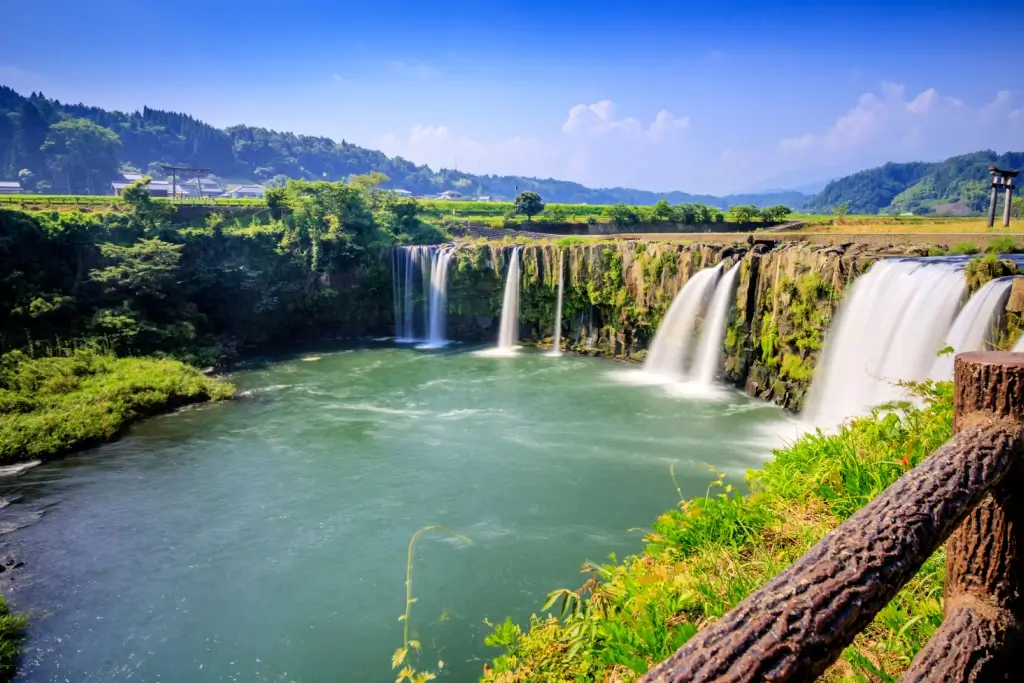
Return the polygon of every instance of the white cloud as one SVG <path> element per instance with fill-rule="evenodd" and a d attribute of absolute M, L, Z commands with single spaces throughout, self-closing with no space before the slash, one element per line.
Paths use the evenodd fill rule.
<path fill-rule="evenodd" d="M 937 159 L 987 148 L 1002 150 L 1020 147 L 1024 142 L 1021 109 L 1013 109 L 1013 94 L 1008 91 L 998 91 L 990 102 L 973 107 L 961 99 L 940 94 L 935 88 L 928 88 L 910 99 L 903 84 L 882 83 L 878 92 L 863 93 L 853 108 L 838 118 L 824 132 L 810 132 L 780 140 L 776 146 L 782 162 L 805 161 L 818 157 L 831 163 L 844 162 L 872 164 L 890 160 Z"/>
<path fill-rule="evenodd" d="M 675 131 L 688 129 L 690 125 L 689 117 L 677 117 L 667 110 L 659 111 L 650 126 L 646 128 L 639 120 L 633 117 L 615 119 L 615 104 L 610 100 L 602 100 L 589 105 L 577 104 L 570 109 L 566 120 L 562 127 L 562 132 L 573 135 L 584 135 L 605 136 L 611 134 L 621 134 L 630 138 L 645 138 L 656 141 L 662 140 L 668 135 Z"/>

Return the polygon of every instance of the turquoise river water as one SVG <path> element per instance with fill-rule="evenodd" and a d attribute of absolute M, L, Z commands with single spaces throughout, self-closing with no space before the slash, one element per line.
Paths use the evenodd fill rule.
<path fill-rule="evenodd" d="M 703 495 L 714 476 L 705 462 L 739 480 L 746 468 L 758 466 L 794 427 L 780 410 L 730 391 L 710 401 L 622 380 L 625 366 L 598 359 L 524 352 L 514 358 L 485 358 L 459 347 L 437 352 L 383 346 L 322 352 L 318 361 L 304 362 L 298 356 L 250 366 L 232 378 L 248 398 L 189 409 L 138 424 L 125 439 L 0 480 L 2 551 L 26 565 L 0 577 L 15 608 L 31 612 L 30 637 L 17 681 L 286 682 L 391 681 L 390 656 L 401 643 L 407 545 L 411 536 L 426 524 L 442 524 L 470 538 L 471 545 L 436 533 L 423 536 L 416 549 L 411 626 L 424 647 L 419 668 L 434 670 L 443 659 L 442 681 L 476 681 L 492 651 L 484 645 L 485 619 L 527 621 L 553 589 L 581 585 L 580 563 L 642 550 L 642 529 L 679 499 L 668 471 L 672 461 L 684 496 Z"/>

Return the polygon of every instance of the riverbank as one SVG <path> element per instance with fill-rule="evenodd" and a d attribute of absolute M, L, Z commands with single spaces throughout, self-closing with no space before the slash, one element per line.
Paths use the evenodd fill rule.
<path fill-rule="evenodd" d="M 11 614 L 4 598 L 0 595 L 0 681 L 8 681 L 12 679 L 16 672 L 20 647 L 25 638 L 25 630 L 28 620 L 24 614 Z"/>
<path fill-rule="evenodd" d="M 788 565 L 950 437 L 952 420 L 952 383 L 940 383 L 915 389 L 925 402 L 922 408 L 909 409 L 903 418 L 878 414 L 856 420 L 833 436 L 810 432 L 780 451 L 760 470 L 748 471 L 749 495 L 739 495 L 712 473 L 707 496 L 684 500 L 654 521 L 642 553 L 601 565 L 584 565 L 587 580 L 581 586 L 554 591 L 545 607 L 561 607 L 563 616 L 534 615 L 525 631 L 509 619 L 495 628 L 486 643 L 506 649 L 485 671 L 484 680 L 504 683 L 571 680 L 632 681 L 680 647 L 702 627 L 715 620 Z M 825 681 L 896 680 L 941 622 L 944 555 L 939 551 L 821 678 Z"/>
<path fill-rule="evenodd" d="M 120 358 L 94 349 L 78 349 L 67 355 L 33 358 L 21 352 L 12 352 L 0 357 L 0 464 L 48 459 L 116 438 L 128 425 L 137 420 L 193 403 L 231 398 L 235 390 L 231 384 L 205 376 L 197 369 L 175 360 L 151 358 Z"/>

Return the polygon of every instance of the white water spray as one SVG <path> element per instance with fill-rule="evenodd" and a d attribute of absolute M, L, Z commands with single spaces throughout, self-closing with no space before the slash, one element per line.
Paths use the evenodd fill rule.
<path fill-rule="evenodd" d="M 517 347 L 519 327 L 520 263 L 520 255 L 522 248 L 517 246 L 513 248 L 510 258 L 504 294 L 500 324 L 498 350 L 504 352 L 513 352 Z"/>
<path fill-rule="evenodd" d="M 696 382 L 703 385 L 713 385 L 718 375 L 728 317 L 733 301 L 734 287 L 740 264 L 736 263 L 720 280 L 715 288 L 698 347 L 692 376 Z"/>
<path fill-rule="evenodd" d="M 945 354 L 935 359 L 929 377 L 936 380 L 953 380 L 954 356 L 962 352 L 983 350 L 986 342 L 991 341 L 993 325 L 997 322 L 1009 294 L 1013 278 L 1009 277 L 991 280 L 979 289 L 963 308 L 957 317 L 945 338 L 946 343 L 953 348 L 953 353 Z"/>
<path fill-rule="evenodd" d="M 560 252 L 558 269 L 559 267 L 557 298 L 554 331 L 554 339 L 553 348 L 550 355 L 557 356 L 562 355 L 561 342 L 562 310 L 563 305 L 564 283 L 564 260 L 565 250 Z"/>
<path fill-rule="evenodd" d="M 966 285 L 961 267 L 950 263 L 895 259 L 878 261 L 852 285 L 828 331 L 803 416 L 806 421 L 816 426 L 831 429 L 847 418 L 868 413 L 872 406 L 907 397 L 906 391 L 895 385 L 900 380 L 920 381 L 926 379 L 964 296 Z"/>
<path fill-rule="evenodd" d="M 694 274 L 677 294 L 656 332 L 648 355 L 643 366 L 644 372 L 661 378 L 678 380 L 682 378 L 687 354 L 694 338 L 696 322 L 703 306 L 712 291 L 721 271 L 721 264 L 711 268 L 704 269 Z"/>

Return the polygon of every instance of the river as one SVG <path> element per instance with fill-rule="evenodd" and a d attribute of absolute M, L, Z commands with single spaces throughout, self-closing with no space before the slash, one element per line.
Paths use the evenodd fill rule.
<path fill-rule="evenodd" d="M 442 352 L 383 346 L 325 351 L 313 362 L 297 356 L 255 364 L 232 377 L 245 399 L 189 409 L 140 423 L 122 440 L 0 480 L 2 552 L 26 564 L 0 577 L 15 609 L 30 611 L 31 625 L 18 682 L 142 681 L 153 682 L 274 681 L 304 683 L 393 680 L 390 655 L 401 645 L 407 547 L 410 537 L 425 524 L 442 524 L 470 538 L 471 544 L 433 532 L 416 546 L 411 627 L 424 646 L 419 668 L 433 670 L 444 660 L 443 681 L 476 681 L 493 650 L 484 646 L 485 619 L 527 621 L 552 589 L 582 584 L 581 562 L 641 551 L 641 531 L 678 499 L 669 463 L 685 496 L 703 495 L 714 476 L 704 462 L 740 481 L 744 470 L 762 463 L 791 421 L 779 410 L 730 391 L 713 401 L 667 393 L 664 388 L 619 381 L 622 366 L 605 360 L 524 352 L 513 358 L 484 358 L 457 347 Z"/>

